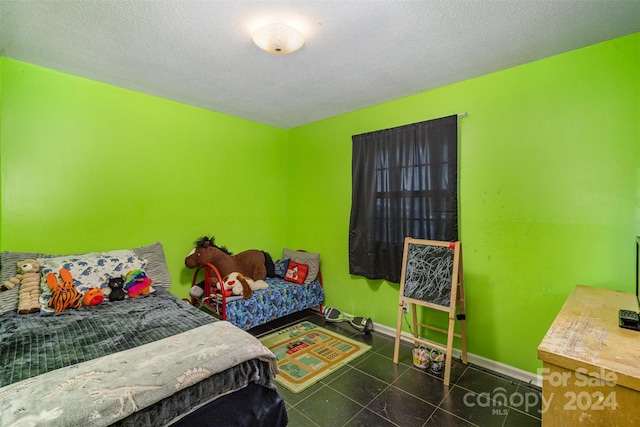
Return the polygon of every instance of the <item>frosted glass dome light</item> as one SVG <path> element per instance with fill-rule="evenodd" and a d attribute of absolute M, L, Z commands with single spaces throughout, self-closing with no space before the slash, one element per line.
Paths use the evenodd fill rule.
<path fill-rule="evenodd" d="M 304 38 L 302 33 L 296 29 L 287 25 L 279 23 L 274 23 L 263 26 L 256 30 L 253 36 L 253 42 L 259 47 L 267 52 L 274 54 L 286 54 L 294 52 L 301 48 L 304 44 Z"/>

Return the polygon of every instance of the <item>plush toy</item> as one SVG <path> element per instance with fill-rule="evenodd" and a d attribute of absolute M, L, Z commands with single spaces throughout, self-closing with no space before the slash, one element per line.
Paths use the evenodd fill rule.
<path fill-rule="evenodd" d="M 126 295 L 123 289 L 125 280 L 121 277 L 116 277 L 118 278 L 113 278 L 109 279 L 108 283 L 108 287 L 110 290 L 109 297 L 109 301 L 111 302 L 124 300 Z"/>
<path fill-rule="evenodd" d="M 263 280 L 253 280 L 249 279 L 247 281 L 252 290 L 254 290 L 267 289 L 269 285 L 268 284 L 268 283 Z"/>
<path fill-rule="evenodd" d="M 251 297 L 253 292 L 245 276 L 238 272 L 232 272 L 223 278 L 222 292 L 224 292 L 226 296 L 235 295 L 242 295 L 243 299 L 247 299 Z M 220 289 L 220 285 L 218 283 L 216 288 Z"/>
<path fill-rule="evenodd" d="M 59 282 L 54 273 L 48 273 L 46 276 L 46 280 L 53 293 L 48 305 L 54 309 L 57 314 L 68 308 L 80 308 L 82 305 L 82 296 L 75 287 L 71 273 L 66 268 L 61 268 L 59 273 L 61 281 Z"/>
<path fill-rule="evenodd" d="M 91 288 L 85 292 L 83 296 L 82 301 L 83 305 L 88 306 L 92 306 L 100 304 L 104 299 L 104 295 L 102 291 L 98 288 Z"/>
<path fill-rule="evenodd" d="M 5 281 L 0 289 L 2 291 L 13 289 L 16 285 L 20 284 L 19 295 L 18 312 L 21 314 L 27 314 L 39 311 L 39 307 L 38 300 L 40 292 L 40 288 L 39 284 L 40 278 L 40 271 L 39 273 L 40 264 L 37 260 L 31 259 L 27 259 L 16 264 L 18 273 L 7 281 Z"/>
<path fill-rule="evenodd" d="M 38 261 L 33 259 L 29 259 L 17 262 L 17 274 L 8 280 L 4 282 L 0 288 L 0 291 L 6 291 L 12 289 L 19 284 L 22 278 L 22 273 L 31 271 L 31 263 L 35 263 L 38 264 L 38 269 L 40 265 Z M 25 266 L 23 271 L 23 265 Z"/>
<path fill-rule="evenodd" d="M 20 273 L 18 273 L 8 280 L 4 282 L 0 288 L 0 292 L 6 291 L 12 289 L 17 285 L 19 284 L 22 276 Z M 18 270 L 19 272 L 20 261 L 18 264 Z"/>
<path fill-rule="evenodd" d="M 194 298 L 198 299 L 202 297 L 204 293 L 204 289 L 196 284 L 191 287 L 189 294 Z"/>
<path fill-rule="evenodd" d="M 127 273 L 126 278 L 124 284 L 124 289 L 128 294 L 129 297 L 134 298 L 140 295 L 145 295 L 150 293 L 150 288 L 152 283 L 151 279 L 147 277 L 144 271 L 137 269 L 138 270 L 133 270 Z"/>
<path fill-rule="evenodd" d="M 28 259 L 17 263 L 18 274 L 17 274 L 2 285 L 2 290 L 7 290 L 13 288 L 16 284 L 20 285 L 18 296 L 18 313 L 23 314 L 27 314 L 34 313 L 39 311 L 40 279 L 41 275 L 40 270 L 40 263 L 36 260 L 32 259 Z"/>
<path fill-rule="evenodd" d="M 185 260 L 186 267 L 193 268 L 200 266 L 206 263 L 210 263 L 216 267 L 222 277 L 234 272 L 240 272 L 246 277 L 256 280 L 261 280 L 267 277 L 275 277 L 275 267 L 271 257 L 268 253 L 263 251 L 254 249 L 245 251 L 233 256 L 226 248 L 215 245 L 214 238 L 210 238 L 205 236 L 195 242 L 196 248 L 189 253 Z M 214 275 L 212 282 L 217 284 L 217 279 Z"/>

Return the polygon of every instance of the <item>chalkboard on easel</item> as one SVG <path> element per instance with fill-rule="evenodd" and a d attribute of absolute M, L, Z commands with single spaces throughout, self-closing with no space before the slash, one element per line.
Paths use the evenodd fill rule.
<path fill-rule="evenodd" d="M 406 268 L 403 295 L 405 297 L 443 306 L 449 307 L 451 302 L 452 277 L 454 266 L 454 248 L 449 245 L 433 244 L 437 242 L 416 241 L 407 243 L 407 249 L 405 267 Z"/>
<path fill-rule="evenodd" d="M 398 306 L 398 313 L 393 363 L 398 363 L 401 337 L 412 340 L 417 348 L 420 344 L 443 351 L 446 355 L 443 380 L 445 385 L 450 385 L 452 352 L 454 337 L 460 338 L 462 347 L 462 363 L 467 364 L 466 316 L 462 266 L 461 243 L 415 239 L 407 237 L 405 240 Z M 418 321 L 417 310 L 418 305 L 448 313 L 448 325 L 447 329 Z M 426 339 L 419 336 L 419 327 L 447 334 L 447 346 Z M 402 318 L 406 307 L 410 307 L 413 328 L 411 334 L 402 331 Z M 460 333 L 455 332 L 455 320 L 460 321 Z"/>

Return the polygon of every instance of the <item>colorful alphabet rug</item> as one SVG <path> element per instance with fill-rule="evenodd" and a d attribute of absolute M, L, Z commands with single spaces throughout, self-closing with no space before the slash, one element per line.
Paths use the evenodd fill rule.
<path fill-rule="evenodd" d="M 371 349 L 369 345 L 362 343 L 316 325 L 310 322 L 305 321 L 265 336 L 259 340 L 276 355 L 278 367 L 280 371 L 275 380 L 294 393 L 302 391 L 364 353 Z"/>

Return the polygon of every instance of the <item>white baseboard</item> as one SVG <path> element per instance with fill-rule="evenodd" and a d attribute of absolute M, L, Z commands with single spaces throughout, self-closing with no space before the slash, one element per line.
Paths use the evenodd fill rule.
<path fill-rule="evenodd" d="M 542 377 L 533 373 L 499 362 L 467 352 L 468 362 L 483 368 L 532 384 L 541 387 L 542 385 Z M 374 322 L 374 331 L 395 338 L 396 334 L 396 329 L 383 325 Z M 453 348 L 453 357 L 457 358 L 461 358 L 461 349 Z M 402 341 L 411 342 L 410 338 L 401 337 Z"/>

